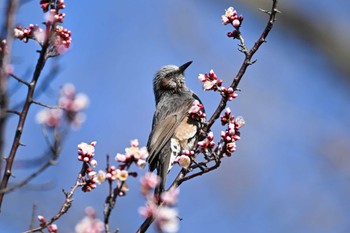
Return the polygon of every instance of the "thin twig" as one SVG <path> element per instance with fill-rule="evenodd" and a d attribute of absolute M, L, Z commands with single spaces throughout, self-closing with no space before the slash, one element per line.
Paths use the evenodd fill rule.
<path fill-rule="evenodd" d="M 34 228 L 34 226 L 37 214 L 37 206 L 35 202 L 33 203 L 32 212 L 31 221 L 29 226 L 29 230 L 30 229 Z"/>
<path fill-rule="evenodd" d="M 33 100 L 31 100 L 32 103 L 45 107 L 51 109 L 62 109 L 62 107 L 58 106 L 53 106 L 47 105 L 43 103 Z"/>
<path fill-rule="evenodd" d="M 0 190 L 6 189 L 10 178 L 12 173 L 12 168 L 17 152 L 18 147 L 19 147 L 23 130 L 32 101 L 37 83 L 43 69 L 46 63 L 47 59 L 47 51 L 50 45 L 50 39 L 55 29 L 55 24 L 50 24 L 46 23 L 46 38 L 43 44 L 33 75 L 32 79 L 28 87 L 27 96 L 20 115 L 16 129 L 16 132 L 12 144 L 9 155 L 6 159 L 6 164 L 3 175 L 2 180 L 0 184 Z M 0 193 L 0 210 L 3 202 L 4 193 Z"/>
<path fill-rule="evenodd" d="M 110 232 L 109 221 L 110 216 L 113 209 L 114 208 L 117 201 L 117 197 L 120 196 L 120 192 L 124 186 L 125 185 L 125 181 L 123 181 L 118 184 L 117 182 L 117 184 L 113 191 L 111 191 L 112 184 L 111 183 L 113 182 L 110 182 L 110 193 L 108 197 L 106 199 L 104 209 L 104 218 L 105 232 L 108 233 Z M 125 170 L 128 171 L 132 163 L 132 160 L 130 163 L 126 164 Z"/>
<path fill-rule="evenodd" d="M 9 0 L 4 4 L 6 11 L 4 12 L 5 16 L 5 19 L 1 29 L 0 40 L 0 156 L 2 157 L 4 155 L 5 131 L 5 126 L 7 118 L 8 98 L 7 72 L 6 71 L 8 65 L 11 64 L 11 56 L 10 52 L 12 48 L 12 44 L 13 40 L 12 31 L 14 27 L 15 19 L 15 13 L 17 8 L 17 4 L 16 0 Z M 0 162 L 0 173 L 2 173 L 3 167 L 3 160 L 1 159 Z M 0 208 L 1 206 L 1 199 L 0 201 Z"/>
<path fill-rule="evenodd" d="M 31 84 L 26 81 L 20 78 L 14 74 L 13 73 L 9 73 L 8 75 L 16 80 L 21 83 L 27 86 L 28 86 L 30 85 Z"/>
<path fill-rule="evenodd" d="M 38 227 L 24 232 L 25 233 L 37 232 L 41 231 L 46 228 L 50 225 L 56 221 L 63 215 L 68 211 L 71 206 L 73 199 L 72 199 L 75 192 L 77 188 L 82 186 L 85 184 L 81 183 L 81 181 L 82 178 L 85 173 L 88 166 L 86 163 L 83 163 L 81 170 L 76 180 L 75 184 L 71 189 L 69 193 L 64 192 L 66 196 L 66 198 L 60 209 L 55 216 L 53 216 L 50 220 L 43 223 Z"/>

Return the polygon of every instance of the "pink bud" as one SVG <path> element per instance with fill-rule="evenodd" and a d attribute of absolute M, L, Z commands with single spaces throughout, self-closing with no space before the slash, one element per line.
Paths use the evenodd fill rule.
<path fill-rule="evenodd" d="M 214 139 L 214 135 L 212 131 L 210 131 L 207 136 L 208 140 L 211 141 Z"/>
<path fill-rule="evenodd" d="M 94 141 L 89 144 L 95 147 L 97 142 L 95 141 Z"/>
<path fill-rule="evenodd" d="M 222 138 L 226 137 L 226 132 L 222 131 L 221 132 L 221 137 L 224 137 Z"/>
<path fill-rule="evenodd" d="M 240 25 L 240 21 L 238 19 L 234 19 L 232 22 L 232 25 L 236 28 L 238 28 Z"/>
<path fill-rule="evenodd" d="M 40 215 L 37 216 L 38 219 L 41 223 L 45 223 L 46 221 L 45 217 Z"/>
<path fill-rule="evenodd" d="M 205 82 L 207 79 L 206 75 L 202 74 L 199 74 L 198 78 L 201 82 Z"/>
<path fill-rule="evenodd" d="M 234 140 L 240 140 L 240 135 L 239 137 L 236 133 L 233 137 Z"/>

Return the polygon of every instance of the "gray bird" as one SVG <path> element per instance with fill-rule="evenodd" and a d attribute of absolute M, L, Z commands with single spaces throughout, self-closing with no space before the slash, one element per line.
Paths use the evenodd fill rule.
<path fill-rule="evenodd" d="M 155 193 L 159 195 L 165 188 L 166 177 L 172 166 L 177 156 L 184 150 L 191 150 L 196 142 L 202 123 L 191 118 L 188 113 L 195 100 L 200 101 L 195 93 L 185 86 L 184 70 L 192 63 L 192 60 L 179 67 L 174 65 L 168 65 L 161 67 L 154 77 L 153 84 L 156 106 L 156 110 L 153 117 L 152 131 L 149 136 L 147 146 L 149 153 L 148 161 L 150 170 L 152 173 L 156 168 L 158 177 L 159 175 L 161 179 L 161 183 L 156 189 Z"/>

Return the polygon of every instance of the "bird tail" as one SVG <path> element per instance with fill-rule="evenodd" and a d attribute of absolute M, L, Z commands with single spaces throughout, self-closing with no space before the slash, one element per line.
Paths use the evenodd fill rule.
<path fill-rule="evenodd" d="M 159 184 L 155 189 L 154 195 L 157 200 L 158 200 L 158 204 L 162 203 L 161 202 L 161 195 L 165 190 L 166 179 L 168 172 L 168 167 L 165 162 L 159 166 L 158 165 L 157 174 L 159 176 L 161 180 Z"/>

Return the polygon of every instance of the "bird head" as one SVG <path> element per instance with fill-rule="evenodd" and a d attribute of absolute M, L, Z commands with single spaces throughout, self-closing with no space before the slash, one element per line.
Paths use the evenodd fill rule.
<path fill-rule="evenodd" d="M 156 99 L 157 103 L 160 97 L 164 92 L 168 92 L 173 93 L 186 89 L 184 72 L 189 66 L 192 62 L 193 61 L 189 61 L 179 67 L 174 65 L 167 65 L 160 68 L 157 72 L 153 80 L 154 92 Z"/>

